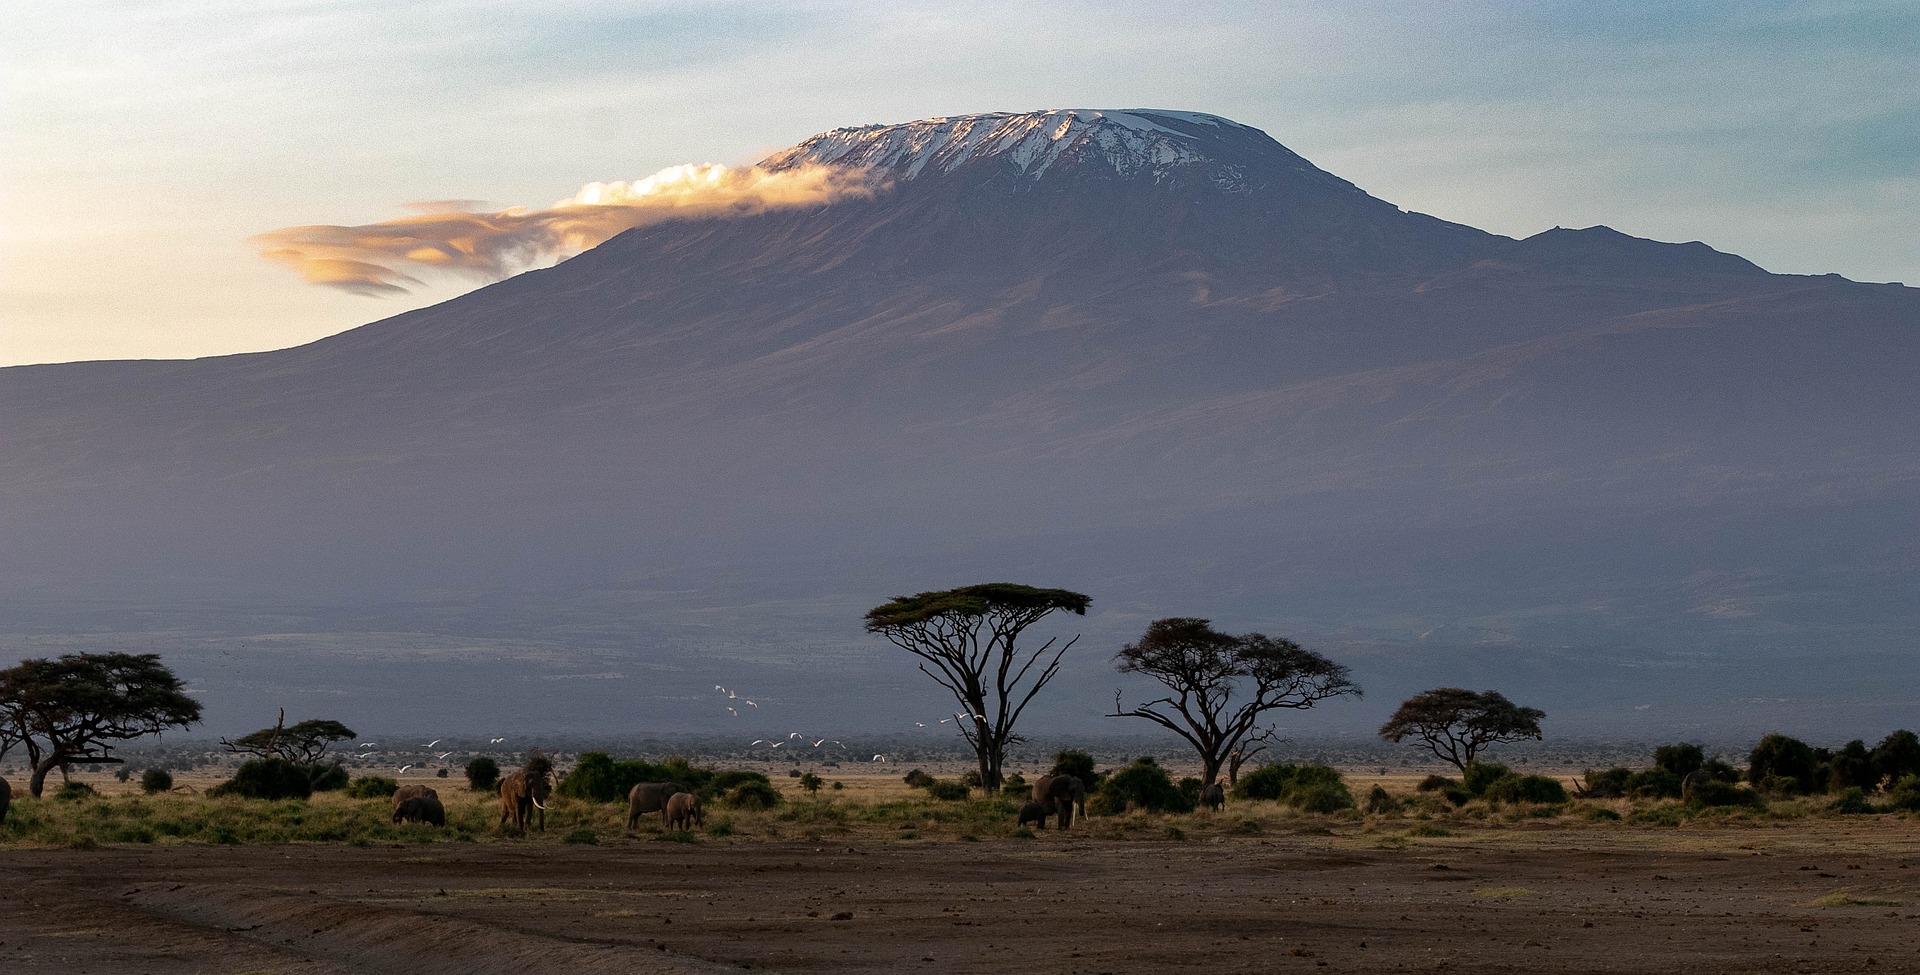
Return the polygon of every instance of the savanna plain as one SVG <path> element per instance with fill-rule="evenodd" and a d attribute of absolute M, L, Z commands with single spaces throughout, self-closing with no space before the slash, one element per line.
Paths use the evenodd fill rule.
<path fill-rule="evenodd" d="M 1577 799 L 1557 804 L 1446 802 L 1415 792 L 1416 778 L 1348 775 L 1356 794 L 1382 786 L 1399 801 L 1392 811 L 1309 813 L 1280 802 L 1230 799 L 1221 812 L 1094 815 L 1065 830 L 1018 827 L 1013 795 L 942 801 L 892 775 L 848 774 L 815 793 L 776 779 L 783 800 L 770 810 L 711 807 L 699 829 L 667 831 L 656 815 L 627 830 L 624 805 L 554 796 L 544 829 L 520 835 L 498 828 L 499 798 L 431 778 L 447 805 L 447 826 L 391 825 L 389 799 L 324 792 L 307 801 L 267 802 L 178 791 L 144 796 L 138 786 L 86 775 L 98 794 L 75 800 L 17 798 L 0 835 L 0 971 L 81 973 L 592 972 L 1170 972 L 1920 972 L 1920 823 L 1909 813 L 1844 814 L 1819 797 L 1770 801 L 1764 808 L 1692 809 L 1673 800 Z"/>

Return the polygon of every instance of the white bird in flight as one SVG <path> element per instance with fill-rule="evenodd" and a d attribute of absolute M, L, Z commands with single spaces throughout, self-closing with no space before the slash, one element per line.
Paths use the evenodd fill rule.
<path fill-rule="evenodd" d="M 498 737 L 494 738 L 491 738 L 489 742 L 491 744 L 495 744 L 502 743 L 507 739 L 504 737 Z"/>
<path fill-rule="evenodd" d="M 432 748 L 437 746 L 442 739 L 436 739 L 426 744 L 422 747 Z"/>
<path fill-rule="evenodd" d="M 408 764 L 401 767 L 396 771 L 403 773 L 414 766 L 412 764 Z"/>
<path fill-rule="evenodd" d="M 727 709 L 733 717 L 738 718 L 738 710 L 732 707 L 728 707 Z"/>
<path fill-rule="evenodd" d="M 441 753 L 436 756 L 439 759 L 443 760 L 453 753 L 450 750 L 449 752 Z"/>
<path fill-rule="evenodd" d="M 360 743 L 358 747 L 364 748 L 377 746 L 377 742 L 368 741 Z"/>
<path fill-rule="evenodd" d="M 804 737 L 802 734 L 796 731 L 789 734 L 789 740 L 800 739 Z"/>
<path fill-rule="evenodd" d="M 875 754 L 870 761 L 875 761 L 875 762 L 884 760 L 885 756 L 881 754 Z"/>
<path fill-rule="evenodd" d="M 760 745 L 760 744 L 771 743 L 770 740 L 762 739 L 757 739 L 751 742 L 749 747 Z"/>
<path fill-rule="evenodd" d="M 751 700 L 745 700 L 744 703 L 751 707 L 758 708 L 759 706 L 757 703 Z"/>

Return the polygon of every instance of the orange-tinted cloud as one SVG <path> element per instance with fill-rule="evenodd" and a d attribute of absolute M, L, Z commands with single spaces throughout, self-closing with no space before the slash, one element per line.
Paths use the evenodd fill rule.
<path fill-rule="evenodd" d="M 778 171 L 706 164 L 670 167 L 642 180 L 587 184 L 577 195 L 545 209 L 514 208 L 495 212 L 473 212 L 473 201 L 433 201 L 414 205 L 417 214 L 361 226 L 314 225 L 275 230 L 253 238 L 265 258 L 293 267 L 307 282 L 365 295 L 399 295 L 422 282 L 415 274 L 441 272 L 495 281 L 545 261 L 567 257 L 592 247 L 625 230 L 673 219 L 749 215 L 776 209 L 826 204 L 845 198 L 870 196 L 875 188 L 862 170 L 816 165 Z"/>

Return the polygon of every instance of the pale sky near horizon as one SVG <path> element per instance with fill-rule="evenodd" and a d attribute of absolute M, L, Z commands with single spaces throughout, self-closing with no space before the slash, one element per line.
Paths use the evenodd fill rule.
<path fill-rule="evenodd" d="M 1316 164 L 1399 206 L 1513 236 L 1600 224 L 1656 240 L 1701 240 L 1776 271 L 1920 284 L 1920 3 L 1825 0 L 1723 4 L 1677 0 L 1461 2 L 935 3 L 354 0 L 84 0 L 12 6 L 0 37 L 0 365 L 112 358 L 181 358 L 288 347 L 450 297 L 479 285 L 453 280 L 401 297 L 367 297 L 314 286 L 261 257 L 250 237 L 290 225 L 370 223 L 404 214 L 410 201 L 462 199 L 542 208 L 594 181 L 636 179 L 683 162 L 747 163 L 831 127 L 965 113 L 1071 107 L 1159 107 L 1216 113 L 1262 129 Z"/>

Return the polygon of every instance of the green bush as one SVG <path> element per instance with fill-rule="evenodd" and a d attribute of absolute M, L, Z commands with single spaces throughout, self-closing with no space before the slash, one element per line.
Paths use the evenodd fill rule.
<path fill-rule="evenodd" d="M 1611 809 L 1602 807 L 1588 808 L 1584 814 L 1586 820 L 1594 822 L 1616 822 L 1621 820 L 1619 813 Z"/>
<path fill-rule="evenodd" d="M 141 786 L 143 791 L 148 794 L 167 792 L 173 788 L 173 778 L 170 772 L 162 768 L 155 767 L 144 770 L 141 776 Z"/>
<path fill-rule="evenodd" d="M 1194 802 L 1182 793 L 1162 767 L 1150 756 L 1143 756 L 1133 763 L 1109 774 L 1088 803 L 1089 814 L 1110 815 L 1132 809 L 1159 812 L 1185 813 L 1193 810 Z"/>
<path fill-rule="evenodd" d="M 970 788 L 982 788 L 984 780 L 980 772 L 976 769 L 971 769 L 961 775 L 958 781 Z"/>
<path fill-rule="evenodd" d="M 1096 787 L 1099 777 L 1095 770 L 1095 760 L 1091 755 L 1081 750 L 1069 748 L 1056 753 L 1050 774 L 1076 776 L 1090 790 Z"/>
<path fill-rule="evenodd" d="M 1399 811 L 1402 803 L 1379 785 L 1375 785 L 1370 790 L 1362 810 L 1369 814 L 1387 814 Z"/>
<path fill-rule="evenodd" d="M 1555 779 L 1539 775 L 1521 775 L 1509 774 L 1489 784 L 1483 794 L 1486 799 L 1504 802 L 1521 802 L 1545 805 L 1558 805 L 1567 802 L 1567 795 L 1563 786 Z"/>
<path fill-rule="evenodd" d="M 816 794 L 824 784 L 824 779 L 811 772 L 807 772 L 800 777 L 799 784 L 803 790 L 811 794 Z"/>
<path fill-rule="evenodd" d="M 926 788 L 932 785 L 936 780 L 932 775 L 921 769 L 916 768 L 903 775 L 903 782 L 912 788 Z"/>
<path fill-rule="evenodd" d="M 239 767 L 231 779 L 209 790 L 209 795 L 271 800 L 309 798 L 313 790 L 313 779 L 307 767 L 298 765 L 281 758 L 256 759 L 249 759 Z"/>
<path fill-rule="evenodd" d="M 1344 782 L 1309 781 L 1304 783 L 1298 783 L 1290 790 L 1287 802 L 1305 812 L 1323 814 L 1354 808 L 1355 802 Z"/>
<path fill-rule="evenodd" d="M 1920 775 L 1907 775 L 1894 782 L 1887 791 L 1886 807 L 1891 810 L 1908 811 L 1920 811 Z"/>
<path fill-rule="evenodd" d="M 574 768 L 558 785 L 557 793 L 566 797 L 605 803 L 625 800 L 634 785 L 643 782 L 672 782 L 689 791 L 700 793 L 707 788 L 715 776 L 714 770 L 692 766 L 685 758 L 676 757 L 657 763 L 640 760 L 616 761 L 605 752 L 586 752 L 581 755 Z"/>
<path fill-rule="evenodd" d="M 1715 779 L 1705 782 L 1697 782 L 1688 799 L 1688 805 L 1696 808 L 1719 807 L 1743 807 L 1761 809 L 1765 808 L 1765 800 L 1753 790 L 1740 785 Z"/>
<path fill-rule="evenodd" d="M 726 770 L 717 772 L 710 781 L 700 792 L 702 798 L 711 798 L 723 796 L 742 784 L 757 783 L 771 787 L 770 779 L 763 773 L 757 771 L 741 770 Z"/>
<path fill-rule="evenodd" d="M 1916 736 L 1914 732 L 1902 729 L 1894 731 L 1881 741 L 1872 751 L 1872 761 L 1880 782 L 1884 782 L 1889 787 L 1908 776 L 1920 776 L 1920 736 Z"/>
<path fill-rule="evenodd" d="M 1849 742 L 1827 761 L 1828 772 L 1827 789 L 1841 791 L 1851 788 L 1864 792 L 1876 790 L 1881 777 L 1875 767 L 1872 754 L 1862 740 L 1856 739 Z"/>
<path fill-rule="evenodd" d="M 1276 763 L 1263 765 L 1242 775 L 1232 789 L 1235 799 L 1254 800 L 1279 800 L 1283 798 L 1298 766 Z"/>
<path fill-rule="evenodd" d="M 1423 792 L 1445 791 L 1450 788 L 1458 788 L 1460 784 L 1457 780 L 1435 774 L 1430 774 L 1421 780 L 1416 786 L 1416 791 Z"/>
<path fill-rule="evenodd" d="M 1679 798 L 1683 790 L 1683 778 L 1662 766 L 1632 773 L 1625 782 L 1625 794 L 1638 798 Z"/>
<path fill-rule="evenodd" d="M 350 780 L 349 772 L 341 765 L 336 763 L 323 766 L 301 766 L 308 774 L 313 792 L 337 791 L 347 787 Z"/>
<path fill-rule="evenodd" d="M 1178 780 L 1175 785 L 1191 807 L 1198 807 L 1199 797 L 1203 787 L 1203 781 L 1196 777 L 1188 776 Z"/>
<path fill-rule="evenodd" d="M 1827 808 L 1829 812 L 1842 815 L 1853 815 L 1873 813 L 1875 810 L 1865 797 L 1864 790 L 1855 786 L 1843 789 Z"/>
<path fill-rule="evenodd" d="M 1686 775 L 1700 768 L 1705 762 L 1704 749 L 1699 744 L 1685 743 L 1677 743 L 1656 748 L 1653 757 L 1654 767 L 1669 773 L 1678 779 L 1684 779 Z"/>
<path fill-rule="evenodd" d="M 399 784 L 395 779 L 378 776 L 361 776 L 353 779 L 344 792 L 347 797 L 359 799 L 390 797 L 398 790 Z"/>
<path fill-rule="evenodd" d="M 1794 791 L 1809 794 L 1819 791 L 1823 785 L 1819 760 L 1812 748 L 1803 742 L 1784 735 L 1775 733 L 1764 736 L 1749 755 L 1748 781 L 1756 785 L 1764 785 L 1771 779 L 1785 779 L 1791 781 Z"/>
<path fill-rule="evenodd" d="M 1234 791 L 1235 798 L 1280 800 L 1308 812 L 1327 812 L 1354 807 L 1355 803 L 1339 772 L 1328 766 L 1313 764 L 1297 766 L 1277 763 L 1262 766 L 1242 776 Z"/>
<path fill-rule="evenodd" d="M 1512 774 L 1508 766 L 1495 762 L 1482 762 L 1477 761 L 1468 763 L 1461 782 L 1467 791 L 1477 797 L 1482 796 L 1491 784 Z"/>
<path fill-rule="evenodd" d="M 1007 773 L 1003 778 L 1002 784 L 1003 790 L 1015 790 L 1027 788 L 1028 784 L 1021 774 L 1015 772 L 1013 773 Z"/>
<path fill-rule="evenodd" d="M 746 781 L 736 786 L 724 795 L 724 803 L 734 809 L 770 809 L 779 805 L 782 800 L 780 793 L 767 781 Z"/>
<path fill-rule="evenodd" d="M 68 802 L 76 802 L 94 798 L 98 792 L 89 784 L 82 782 L 67 781 L 54 791 L 52 798 L 59 801 Z"/>
<path fill-rule="evenodd" d="M 935 780 L 925 788 L 931 798 L 944 801 L 963 801 L 967 799 L 971 791 L 967 785 L 962 782 L 956 781 Z"/>
<path fill-rule="evenodd" d="M 463 769 L 470 790 L 484 793 L 497 792 L 500 776 L 500 769 L 493 757 L 479 756 L 469 761 Z"/>
<path fill-rule="evenodd" d="M 1623 767 L 1617 767 L 1601 771 L 1589 769 L 1584 772 L 1585 789 L 1590 798 L 1613 798 L 1625 796 L 1628 792 L 1629 784 L 1634 774 L 1633 770 Z"/>

